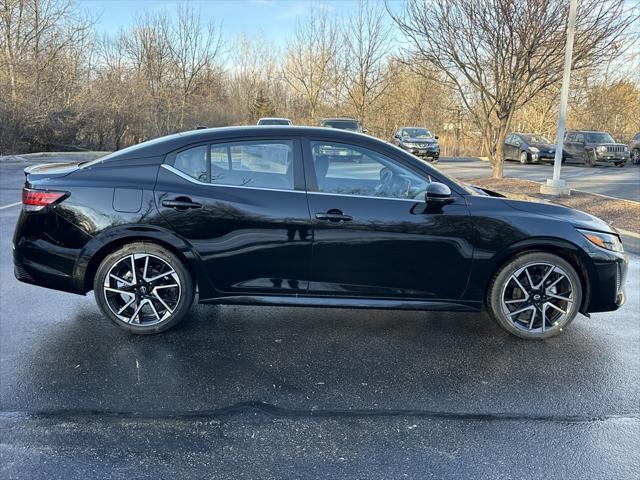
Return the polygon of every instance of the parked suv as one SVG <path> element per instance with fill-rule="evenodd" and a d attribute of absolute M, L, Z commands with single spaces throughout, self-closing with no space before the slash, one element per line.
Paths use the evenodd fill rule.
<path fill-rule="evenodd" d="M 548 161 L 553 162 L 555 155 L 555 145 L 545 137 L 538 134 L 511 133 L 505 138 L 504 149 L 504 156 L 505 160 L 517 160 L 524 164 L 535 162 Z"/>
<path fill-rule="evenodd" d="M 619 143 L 617 143 L 609 133 L 596 131 L 570 131 L 565 134 L 564 146 L 565 152 L 569 158 L 582 161 L 587 166 L 592 167 L 599 163 L 608 163 L 613 164 L 618 167 L 623 167 L 629 158 L 629 146 Z"/>
<path fill-rule="evenodd" d="M 427 159 L 435 163 L 438 159 L 440 154 L 440 147 L 437 141 L 438 137 L 433 135 L 428 129 L 420 127 L 402 127 L 394 134 L 392 143 L 409 152 L 416 156 Z"/>
<path fill-rule="evenodd" d="M 640 133 L 637 133 L 634 137 L 629 145 L 630 154 L 630 158 L 633 164 L 640 164 Z"/>

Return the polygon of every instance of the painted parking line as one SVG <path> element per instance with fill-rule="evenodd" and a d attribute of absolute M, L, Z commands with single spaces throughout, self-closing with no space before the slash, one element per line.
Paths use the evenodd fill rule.
<path fill-rule="evenodd" d="M 0 210 L 8 209 L 9 208 L 20 205 L 23 203 L 21 202 L 15 202 L 17 203 L 7 204 L 9 205 L 0 206 Z"/>

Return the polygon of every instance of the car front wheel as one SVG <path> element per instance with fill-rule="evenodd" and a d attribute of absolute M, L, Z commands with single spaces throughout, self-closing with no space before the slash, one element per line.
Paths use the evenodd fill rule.
<path fill-rule="evenodd" d="M 578 313 L 582 300 L 582 287 L 580 279 L 573 266 L 557 255 L 544 252 L 535 252 L 521 255 L 516 257 L 501 268 L 494 277 L 488 292 L 487 304 L 490 315 L 506 331 L 521 338 L 534 340 L 548 338 L 559 334 L 568 326 Z"/>
<path fill-rule="evenodd" d="M 519 159 L 521 164 L 528 164 L 529 162 L 529 158 L 527 152 L 524 152 L 524 151 L 520 153 L 520 157 Z"/>
<path fill-rule="evenodd" d="M 138 334 L 149 334 L 156 333 L 169 329 L 182 320 L 193 303 L 194 293 L 194 280 L 184 264 L 175 254 L 156 244 L 144 242 L 134 242 L 110 254 L 101 262 L 94 280 L 94 294 L 98 305 L 102 313 L 123 329 Z"/>

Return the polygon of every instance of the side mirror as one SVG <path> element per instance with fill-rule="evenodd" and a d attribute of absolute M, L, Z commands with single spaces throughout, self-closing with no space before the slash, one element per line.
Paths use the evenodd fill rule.
<path fill-rule="evenodd" d="M 368 129 L 364 128 L 363 127 L 362 132 L 363 134 L 367 134 L 368 133 Z"/>
<path fill-rule="evenodd" d="M 425 195 L 425 201 L 427 205 L 432 204 L 444 204 L 453 201 L 453 197 L 450 188 L 446 185 L 442 183 L 436 182 L 431 182 L 427 187 Z"/>
<path fill-rule="evenodd" d="M 400 135 L 396 133 L 393 137 L 396 139 L 400 139 Z"/>
<path fill-rule="evenodd" d="M 439 136 L 438 137 L 437 135 L 433 137 L 437 140 L 439 139 Z"/>

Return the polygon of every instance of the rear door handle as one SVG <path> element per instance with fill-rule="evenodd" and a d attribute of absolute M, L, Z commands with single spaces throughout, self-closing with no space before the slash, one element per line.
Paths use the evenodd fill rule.
<path fill-rule="evenodd" d="M 173 208 L 177 210 L 185 210 L 199 208 L 203 206 L 199 203 L 191 201 L 191 199 L 187 198 L 178 198 L 173 200 L 163 200 L 162 203 L 163 207 Z"/>
<path fill-rule="evenodd" d="M 353 220 L 352 216 L 344 214 L 338 210 L 330 210 L 325 213 L 316 213 L 316 219 L 330 222 L 335 223 L 340 223 Z"/>

